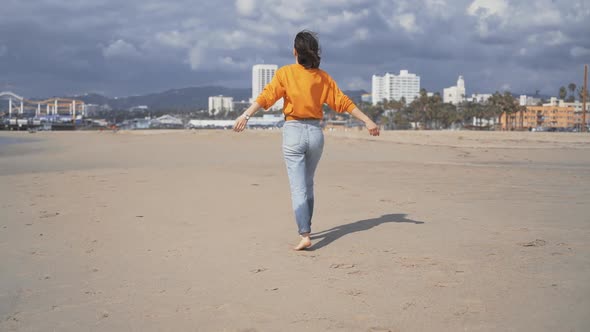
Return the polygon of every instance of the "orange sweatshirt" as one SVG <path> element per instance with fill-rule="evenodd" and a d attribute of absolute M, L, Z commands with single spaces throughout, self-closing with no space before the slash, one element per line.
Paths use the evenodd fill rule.
<path fill-rule="evenodd" d="M 264 89 L 255 101 L 265 109 L 270 108 L 279 98 L 284 98 L 284 112 L 286 120 L 309 119 L 323 119 L 323 104 L 326 104 L 335 111 L 340 113 L 345 112 L 351 112 L 357 107 L 338 87 L 335 81 L 331 78 L 329 74 L 320 69 L 307 69 L 301 65 L 297 64 L 293 64 L 282 67 L 276 71 L 275 75 L 271 81 Z"/>

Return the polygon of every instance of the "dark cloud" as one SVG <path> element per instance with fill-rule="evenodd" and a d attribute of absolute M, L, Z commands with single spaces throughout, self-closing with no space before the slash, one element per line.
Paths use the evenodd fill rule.
<path fill-rule="evenodd" d="M 211 84 L 249 88 L 251 65 L 262 62 L 283 65 L 293 62 L 291 52 L 293 35 L 300 29 L 309 28 L 319 32 L 323 49 L 323 66 L 339 81 L 341 87 L 370 89 L 371 75 L 408 69 L 421 76 L 423 87 L 435 92 L 454 84 L 459 74 L 465 76 L 468 93 L 486 93 L 508 87 L 513 91 L 554 93 L 560 85 L 581 81 L 581 66 L 590 56 L 590 36 L 587 31 L 590 8 L 586 0 L 534 0 L 525 2 L 513 0 L 306 0 L 227 0 L 200 2 L 185 0 L 170 1 L 158 0 L 83 0 L 75 2 L 63 0 L 41 0 L 31 1 L 5 0 L 0 11 L 0 89 L 10 89 L 27 96 L 43 96 L 97 91 L 114 96 L 143 93 L 179 87 Z"/>

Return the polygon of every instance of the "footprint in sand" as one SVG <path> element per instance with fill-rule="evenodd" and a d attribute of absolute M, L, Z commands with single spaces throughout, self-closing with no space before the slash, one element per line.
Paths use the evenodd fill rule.
<path fill-rule="evenodd" d="M 393 329 L 382 327 L 372 327 L 368 329 L 367 332 L 394 332 L 399 331 Z"/>
<path fill-rule="evenodd" d="M 20 319 L 16 316 L 21 312 L 17 312 L 13 314 L 8 316 L 5 320 L 5 321 L 20 322 Z"/>
<path fill-rule="evenodd" d="M 41 219 L 50 218 L 58 216 L 61 213 L 57 212 L 52 212 L 50 213 L 46 211 L 40 211 L 41 215 L 38 217 Z"/>
<path fill-rule="evenodd" d="M 546 241 L 541 239 L 535 239 L 534 241 L 523 243 L 518 243 L 518 245 L 525 247 L 539 247 L 544 246 L 546 245 Z"/>
<path fill-rule="evenodd" d="M 255 274 L 263 272 L 267 270 L 266 268 L 256 268 L 258 269 L 254 269 L 250 271 L 250 272 Z"/>
<path fill-rule="evenodd" d="M 355 267 L 357 265 L 353 264 L 332 264 L 331 263 L 330 268 L 335 269 L 351 269 Z"/>
<path fill-rule="evenodd" d="M 362 295 L 362 292 L 359 290 L 358 290 L 352 289 L 354 290 L 350 290 L 346 291 L 346 294 L 354 297 L 361 295 Z"/>

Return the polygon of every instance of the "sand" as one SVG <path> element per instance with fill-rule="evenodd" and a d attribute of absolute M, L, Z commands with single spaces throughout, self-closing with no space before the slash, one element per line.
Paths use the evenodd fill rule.
<path fill-rule="evenodd" d="M 278 131 L 249 131 L 239 134 L 228 131 L 150 131 L 144 132 L 78 132 L 0 133 L 0 136 L 34 141 L 0 146 L 0 331 L 590 331 L 590 135 L 563 133 L 441 132 L 385 132 L 377 139 L 358 132 L 326 132 L 326 145 L 316 178 L 316 210 L 313 225 L 314 247 L 302 253 L 290 250 L 298 241 Z"/>

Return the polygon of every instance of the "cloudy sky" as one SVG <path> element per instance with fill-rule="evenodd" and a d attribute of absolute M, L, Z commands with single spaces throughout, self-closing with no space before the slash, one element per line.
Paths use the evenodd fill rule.
<path fill-rule="evenodd" d="M 590 1 L 585 0 L 216 0 L 2 0 L 0 15 L 0 91 L 9 90 L 28 97 L 100 92 L 110 96 L 140 94 L 190 86 L 215 85 L 250 88 L 251 66 L 257 63 L 292 64 L 292 40 L 297 31 L 306 28 L 318 31 L 323 50 L 322 67 L 335 77 L 343 89 L 370 89 L 371 75 L 407 69 L 421 76 L 422 86 L 432 92 L 455 84 L 458 75 L 464 75 L 468 93 L 483 93 L 506 89 L 516 92 L 540 92 L 555 95 L 559 86 L 573 82 L 582 83 L 584 62 L 590 62 Z"/>

